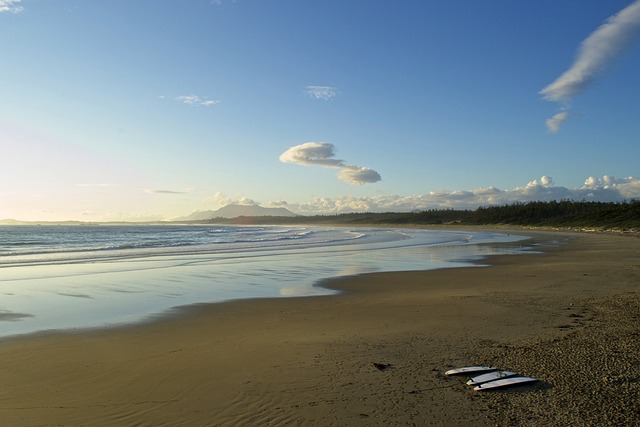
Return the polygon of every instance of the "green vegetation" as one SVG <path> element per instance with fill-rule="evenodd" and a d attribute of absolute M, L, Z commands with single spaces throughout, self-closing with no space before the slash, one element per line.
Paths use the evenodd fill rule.
<path fill-rule="evenodd" d="M 437 209 L 406 213 L 354 213 L 331 215 L 285 217 L 240 217 L 232 219 L 218 218 L 199 222 L 203 223 L 262 224 L 341 224 L 366 225 L 435 225 L 448 224 L 471 225 L 508 225 L 569 228 L 594 228 L 604 230 L 640 230 L 640 201 L 635 201 L 616 203 L 559 201 L 541 202 L 518 203 L 509 205 L 481 207 L 475 210 L 455 210 L 451 209 L 441 210 Z"/>

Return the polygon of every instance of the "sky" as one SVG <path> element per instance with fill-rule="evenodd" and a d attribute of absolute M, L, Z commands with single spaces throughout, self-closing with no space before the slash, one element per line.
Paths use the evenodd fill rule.
<path fill-rule="evenodd" d="M 169 220 L 235 203 L 287 208 L 302 215 L 463 208 L 542 200 L 624 201 L 640 197 L 640 0 L 521 0 L 107 0 L 0 0 L 0 219 L 35 220 L 128 221 Z"/>

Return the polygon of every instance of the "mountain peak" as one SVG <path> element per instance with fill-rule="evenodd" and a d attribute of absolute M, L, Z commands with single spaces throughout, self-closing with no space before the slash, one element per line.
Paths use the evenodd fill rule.
<path fill-rule="evenodd" d="M 244 205 L 230 204 L 217 210 L 197 211 L 189 215 L 184 219 L 189 220 L 206 220 L 214 218 L 234 218 L 242 216 L 252 217 L 265 216 L 281 216 L 290 217 L 297 216 L 297 214 L 285 208 L 268 208 L 257 205 Z"/>

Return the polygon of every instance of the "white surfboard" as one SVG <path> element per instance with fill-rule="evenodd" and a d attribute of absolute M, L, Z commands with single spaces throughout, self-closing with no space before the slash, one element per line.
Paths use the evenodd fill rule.
<path fill-rule="evenodd" d="M 537 379 L 526 377 L 511 377 L 488 382 L 474 387 L 474 391 L 482 391 L 512 386 L 529 383 L 536 382 Z"/>
<path fill-rule="evenodd" d="M 444 373 L 448 376 L 455 375 L 474 375 L 478 373 L 485 372 L 495 371 L 498 369 L 494 367 L 482 366 L 473 366 L 469 367 L 463 367 L 449 370 Z"/>
<path fill-rule="evenodd" d="M 515 376 L 518 374 L 511 371 L 507 371 L 499 370 L 474 377 L 465 383 L 468 385 L 473 386 L 500 379 Z"/>

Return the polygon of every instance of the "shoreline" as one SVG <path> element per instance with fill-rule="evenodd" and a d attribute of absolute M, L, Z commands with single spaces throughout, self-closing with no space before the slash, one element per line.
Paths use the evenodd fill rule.
<path fill-rule="evenodd" d="M 622 334 L 615 304 L 637 308 L 640 271 L 639 239 L 622 239 L 618 236 L 534 231 L 514 229 L 514 233 L 537 236 L 543 240 L 571 237 L 568 243 L 543 249 L 545 253 L 491 256 L 485 263 L 492 266 L 391 273 L 376 273 L 331 279 L 322 284 L 342 290 L 339 295 L 246 300 L 192 306 L 145 324 L 78 332 L 57 332 L 25 337 L 10 337 L 0 342 L 0 375 L 5 386 L 0 393 L 0 417 L 11 425 L 58 424 L 87 425 L 116 424 L 229 425 L 457 425 L 465 424 L 490 425 L 516 419 L 525 425 L 538 425 L 547 417 L 561 410 L 568 397 L 566 389 L 549 372 L 525 372 L 539 377 L 542 383 L 524 392 L 481 394 L 470 392 L 459 379 L 444 378 L 442 373 L 452 367 L 471 364 L 519 363 L 505 368 L 533 370 L 525 348 L 544 360 L 544 348 L 578 339 L 588 340 L 584 332 L 607 326 L 608 335 Z M 625 373 L 599 375 L 591 379 L 599 384 L 606 375 L 609 389 L 622 388 L 637 399 L 640 374 L 638 365 Z M 629 425 L 639 408 L 616 404 L 627 411 Z M 390 370 L 379 371 L 372 363 L 390 364 Z M 624 335 L 633 348 L 635 335 L 627 330 Z M 617 422 L 615 405 L 603 402 Z M 535 401 L 537 410 L 524 403 Z M 580 376 L 582 384 L 591 377 Z"/>
<path fill-rule="evenodd" d="M 242 248 L 243 242 L 254 240 L 253 231 L 247 237 L 235 229 L 231 231 L 231 247 L 222 246 L 210 253 L 213 248 L 206 245 L 187 246 L 186 253 L 181 246 L 162 248 L 163 253 L 119 253 L 105 256 L 101 251 L 81 251 L 79 258 L 74 251 L 62 251 L 64 262 L 54 259 L 49 263 L 46 252 L 39 264 L 19 265 L 3 264 L 0 287 L 6 296 L 0 308 L 0 319 L 4 328 L 0 329 L 0 338 L 47 331 L 82 330 L 136 323 L 156 318 L 176 307 L 202 303 L 212 303 L 238 299 L 320 295 L 334 292 L 313 284 L 325 278 L 366 272 L 425 269 L 468 264 L 482 254 L 501 252 L 501 242 L 515 239 L 501 233 L 457 231 L 450 230 L 358 229 L 350 228 L 345 231 L 336 231 L 335 227 L 294 229 L 266 228 L 265 236 L 278 236 L 275 240 L 266 237 L 266 246 Z M 144 228 L 139 232 L 153 241 L 158 238 L 155 231 Z M 296 235 L 310 236 L 311 241 L 289 244 Z M 209 235 L 209 228 L 195 233 Z M 515 247 L 506 245 L 504 251 L 513 251 Z M 106 237 L 99 233 L 98 242 Z M 488 242 L 492 245 L 485 248 L 483 242 Z M 123 256 L 117 262 L 115 256 Z"/>

